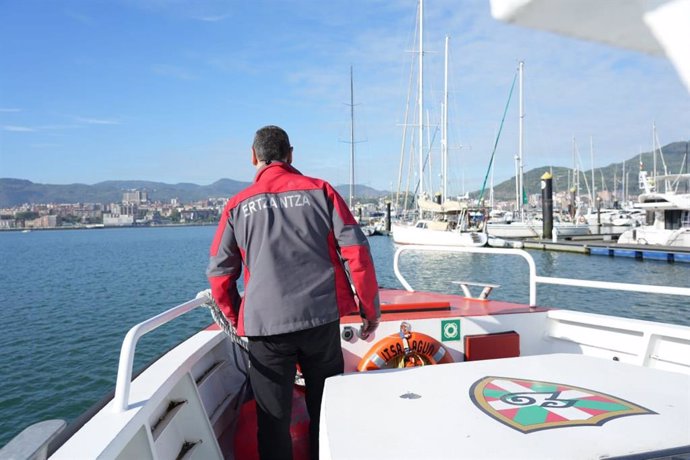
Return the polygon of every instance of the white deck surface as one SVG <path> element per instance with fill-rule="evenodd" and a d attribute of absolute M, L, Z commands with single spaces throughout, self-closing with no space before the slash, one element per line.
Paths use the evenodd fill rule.
<path fill-rule="evenodd" d="M 690 445 L 690 376 L 647 368 L 582 355 L 555 354 L 547 355 L 429 366 L 399 371 L 380 371 L 340 376 L 327 379 L 322 410 L 321 433 L 321 459 L 402 459 L 413 458 L 436 459 L 457 458 L 480 459 L 565 458 L 584 459 L 626 455 Z M 470 399 L 470 388 L 475 382 L 490 376 L 551 382 L 579 387 L 602 393 L 639 405 L 656 413 L 632 415 L 612 419 L 599 426 L 571 426 L 524 433 L 502 423 L 481 411 Z M 419 395 L 419 399 L 406 399 L 399 397 L 407 392 Z"/>

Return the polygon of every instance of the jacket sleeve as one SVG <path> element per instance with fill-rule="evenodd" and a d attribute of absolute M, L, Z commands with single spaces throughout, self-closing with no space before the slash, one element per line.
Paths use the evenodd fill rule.
<path fill-rule="evenodd" d="M 335 238 L 342 258 L 347 262 L 351 281 L 354 286 L 356 294 L 359 299 L 360 315 L 371 321 L 380 319 L 380 307 L 378 285 L 373 260 L 371 255 L 368 241 L 342 197 L 330 185 L 326 184 L 328 198 L 333 206 L 332 220 Z"/>
<path fill-rule="evenodd" d="M 238 316 L 241 300 L 236 282 L 241 273 L 242 257 L 235 238 L 234 229 L 229 219 L 229 210 L 227 206 L 223 212 L 211 247 L 209 264 L 206 272 L 214 299 L 221 310 L 236 329 L 238 324 Z"/>

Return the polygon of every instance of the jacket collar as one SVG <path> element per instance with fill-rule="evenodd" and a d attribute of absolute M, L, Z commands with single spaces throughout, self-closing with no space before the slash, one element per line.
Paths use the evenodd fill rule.
<path fill-rule="evenodd" d="M 284 162 L 274 160 L 269 164 L 264 166 L 258 170 L 256 174 L 254 179 L 254 183 L 257 183 L 263 176 L 270 177 L 284 173 L 291 173 L 300 174 L 302 173 L 292 166 Z"/>

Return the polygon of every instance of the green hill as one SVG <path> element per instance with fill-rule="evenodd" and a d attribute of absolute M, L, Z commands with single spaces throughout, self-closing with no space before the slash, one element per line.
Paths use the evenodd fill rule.
<path fill-rule="evenodd" d="M 551 167 L 547 165 L 529 170 L 524 173 L 524 182 L 528 194 L 540 193 L 540 181 L 543 174 L 548 171 L 552 171 L 554 178 L 554 193 L 567 191 L 569 182 L 567 177 L 572 176 L 572 168 L 558 167 Z M 663 156 L 668 174 L 688 173 L 690 160 L 690 142 L 675 142 L 662 147 Z M 613 191 L 618 190 L 620 195 L 622 184 L 623 161 L 595 169 L 594 174 L 596 191 L 606 190 Z M 653 167 L 653 159 L 652 152 L 646 152 L 639 155 L 635 155 L 625 162 L 628 183 L 627 190 L 628 194 L 635 195 L 639 193 L 638 184 L 639 163 L 642 162 L 644 169 L 651 174 Z M 515 176 L 494 186 L 494 195 L 496 200 L 515 200 Z M 581 194 L 587 194 L 585 178 L 591 189 L 592 169 L 580 172 L 580 188 Z M 665 173 L 661 157 L 657 151 L 657 172 L 660 175 Z M 479 189 L 470 195 L 476 198 L 479 194 Z M 614 188 L 614 178 L 617 180 Z M 485 197 L 489 193 L 485 191 Z"/>

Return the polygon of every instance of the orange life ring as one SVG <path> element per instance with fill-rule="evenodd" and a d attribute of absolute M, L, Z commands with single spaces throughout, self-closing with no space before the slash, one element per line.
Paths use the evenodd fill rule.
<path fill-rule="evenodd" d="M 412 332 L 407 336 L 408 348 L 407 353 L 400 334 L 393 334 L 379 341 L 366 353 L 357 366 L 358 371 L 363 371 L 397 367 L 407 367 L 449 363 L 454 362 L 450 352 L 437 340 L 423 333 Z"/>

